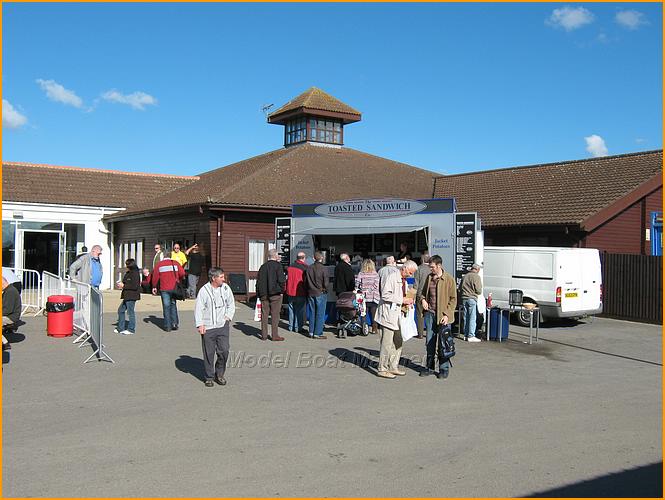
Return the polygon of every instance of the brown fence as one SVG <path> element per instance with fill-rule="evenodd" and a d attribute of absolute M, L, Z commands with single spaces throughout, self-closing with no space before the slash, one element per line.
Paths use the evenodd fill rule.
<path fill-rule="evenodd" d="M 603 288 L 603 316 L 634 321 L 662 324 L 662 310 L 663 306 L 662 285 L 662 257 L 638 255 L 601 253 Z"/>

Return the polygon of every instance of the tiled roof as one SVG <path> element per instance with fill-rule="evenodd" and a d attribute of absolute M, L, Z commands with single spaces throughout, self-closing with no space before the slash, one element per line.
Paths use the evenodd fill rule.
<path fill-rule="evenodd" d="M 307 90 L 284 105 L 269 115 L 269 122 L 273 118 L 279 115 L 302 108 L 310 112 L 317 110 L 335 113 L 342 113 L 352 115 L 357 115 L 358 121 L 361 116 L 360 112 L 344 103 L 320 89 L 312 87 Z"/>
<path fill-rule="evenodd" d="M 435 182 L 434 197 L 455 197 L 459 211 L 477 211 L 481 217 L 483 225 L 489 227 L 552 224 L 578 224 L 582 227 L 585 220 L 626 196 L 648 181 L 658 178 L 662 187 L 662 150 L 615 156 L 504 169 L 438 177 Z"/>
<path fill-rule="evenodd" d="M 367 197 L 395 197 L 411 199 L 431 198 L 433 181 L 437 174 L 390 160 L 347 148 L 335 148 L 304 144 L 274 151 L 199 175 L 200 179 L 165 195 L 154 199 L 112 218 L 122 217 L 129 213 L 158 210 L 178 206 L 202 204 L 248 205 L 260 207 L 279 207 L 288 208 L 292 204 L 324 202 Z"/>
<path fill-rule="evenodd" d="M 195 181 L 199 177 L 122 172 L 118 171 L 37 164 L 10 162 L 2 162 L 2 201 L 88 206 L 130 207 Z"/>

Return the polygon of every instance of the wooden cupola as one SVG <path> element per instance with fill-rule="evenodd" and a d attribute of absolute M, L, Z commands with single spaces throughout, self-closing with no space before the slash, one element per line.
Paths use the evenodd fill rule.
<path fill-rule="evenodd" d="M 344 125 L 360 121 L 361 113 L 318 88 L 312 87 L 267 116 L 268 123 L 284 125 L 284 147 L 307 142 L 336 146 L 342 146 L 344 137 L 343 132 Z"/>

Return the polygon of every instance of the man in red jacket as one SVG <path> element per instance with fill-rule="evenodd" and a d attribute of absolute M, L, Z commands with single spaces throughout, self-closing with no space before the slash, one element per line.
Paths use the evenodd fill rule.
<path fill-rule="evenodd" d="M 182 266 L 176 261 L 169 258 L 163 258 L 152 271 L 152 293 L 156 296 L 159 288 L 162 301 L 164 321 L 164 329 L 167 333 L 173 330 L 178 330 L 179 323 L 176 299 L 174 298 L 173 293 L 176 287 L 176 283 L 183 279 L 185 272 Z M 167 251 L 164 255 L 170 255 Z"/>
<path fill-rule="evenodd" d="M 289 326 L 289 331 L 293 332 L 304 333 L 304 312 L 307 299 L 307 292 L 304 280 L 307 267 L 305 262 L 306 256 L 304 252 L 300 251 L 297 255 L 297 260 L 287 268 L 286 294 L 288 298 Z"/>

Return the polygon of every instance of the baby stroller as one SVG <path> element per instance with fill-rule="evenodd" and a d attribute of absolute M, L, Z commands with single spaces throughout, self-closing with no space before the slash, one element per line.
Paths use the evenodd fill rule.
<path fill-rule="evenodd" d="M 359 290 L 339 293 L 336 303 L 339 318 L 337 326 L 337 338 L 346 338 L 348 333 L 355 335 L 359 334 L 365 336 L 369 334 L 369 329 L 366 323 L 366 311 L 363 294 Z"/>

